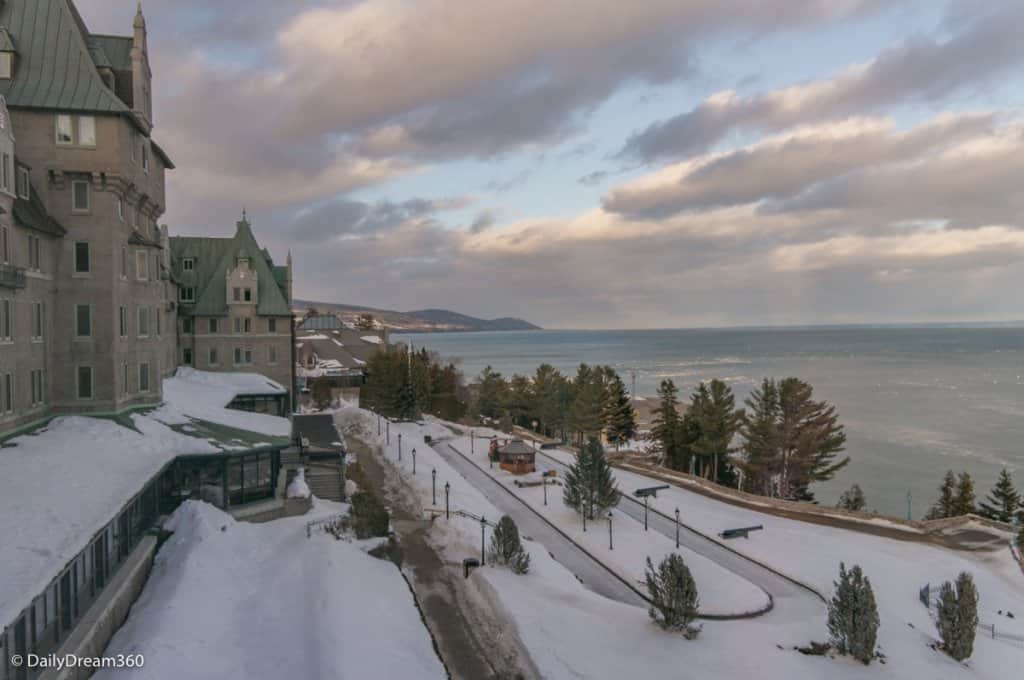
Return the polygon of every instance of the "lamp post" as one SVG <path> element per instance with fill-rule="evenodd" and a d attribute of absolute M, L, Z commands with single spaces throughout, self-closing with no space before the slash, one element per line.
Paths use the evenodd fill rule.
<path fill-rule="evenodd" d="M 583 518 L 583 532 L 586 532 L 586 522 L 588 510 L 589 509 L 585 508 L 582 514 Z"/>
<path fill-rule="evenodd" d="M 414 476 L 416 473 L 416 450 L 414 447 L 412 450 L 413 472 Z"/>
<path fill-rule="evenodd" d="M 480 520 L 481 528 L 481 566 L 485 566 L 485 538 L 486 520 L 482 515 Z"/>
<path fill-rule="evenodd" d="M 609 539 L 609 551 L 613 550 L 613 542 L 612 523 L 612 519 L 613 515 L 612 511 L 609 511 L 608 514 Z"/>
<path fill-rule="evenodd" d="M 386 437 L 386 444 L 389 445 L 390 443 L 390 421 L 389 419 L 385 419 Z"/>
<path fill-rule="evenodd" d="M 680 546 L 680 537 L 679 533 L 680 521 L 680 512 L 678 506 L 675 510 L 675 542 L 677 550 Z"/>
<path fill-rule="evenodd" d="M 475 431 L 471 429 L 470 438 L 471 436 L 471 454 L 475 454 Z"/>
<path fill-rule="evenodd" d="M 450 519 L 449 501 L 450 483 L 446 482 L 444 487 L 445 491 L 446 516 L 446 519 Z"/>
<path fill-rule="evenodd" d="M 378 415 L 378 436 L 380 436 L 382 432 L 381 421 L 381 416 L 378 412 L 377 417 Z"/>
<path fill-rule="evenodd" d="M 436 480 L 437 472 L 435 467 L 432 471 L 432 505 L 436 505 Z"/>
<path fill-rule="evenodd" d="M 644 526 L 646 532 L 648 529 L 648 496 L 644 496 Z"/>
<path fill-rule="evenodd" d="M 535 433 L 537 432 L 538 423 L 537 419 L 532 421 L 532 426 Z M 534 440 L 535 448 L 535 450 L 539 450 L 539 441 L 536 437 Z"/>
<path fill-rule="evenodd" d="M 542 481 L 544 500 L 543 502 L 544 506 L 547 506 L 547 493 L 546 489 L 547 485 L 547 480 L 546 476 L 542 476 Z"/>
<path fill-rule="evenodd" d="M 487 455 L 489 462 L 489 469 L 493 469 L 493 458 L 491 454 L 490 446 L 488 446 L 488 450 Z M 497 453 L 497 451 L 494 452 Z"/>
<path fill-rule="evenodd" d="M 907 520 L 910 521 L 912 520 L 912 495 L 910 490 L 908 489 L 906 499 L 907 497 Z"/>

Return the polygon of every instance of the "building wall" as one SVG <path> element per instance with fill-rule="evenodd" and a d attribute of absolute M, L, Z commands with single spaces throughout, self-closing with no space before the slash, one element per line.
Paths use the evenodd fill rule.
<path fill-rule="evenodd" d="M 183 318 L 179 320 L 180 343 L 178 361 L 185 364 L 186 351 L 191 351 L 191 365 L 200 370 L 252 372 L 259 373 L 279 383 L 291 391 L 291 317 L 261 317 L 255 315 L 255 305 L 231 305 L 230 316 L 214 317 L 203 316 Z M 243 320 L 250 318 L 250 332 L 235 332 L 235 319 Z M 217 333 L 210 333 L 210 318 L 216 318 Z M 235 348 L 242 351 L 242 363 L 235 363 Z M 248 348 L 252 353 L 252 363 L 245 363 L 245 352 Z M 216 363 L 211 362 L 211 348 L 216 350 Z M 270 332 L 269 327 L 272 318 L 277 326 L 274 332 Z"/>

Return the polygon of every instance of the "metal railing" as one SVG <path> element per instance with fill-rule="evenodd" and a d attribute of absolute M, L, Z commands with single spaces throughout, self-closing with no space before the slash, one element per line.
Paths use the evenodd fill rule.
<path fill-rule="evenodd" d="M 313 531 L 318 529 L 334 533 L 341 524 L 347 515 L 347 513 L 339 513 L 334 515 L 316 520 L 309 521 L 306 525 L 306 530 L 307 538 L 311 537 Z"/>
<path fill-rule="evenodd" d="M 19 289 L 26 287 L 26 268 L 18 267 L 8 264 L 0 264 L 0 287 Z"/>
<path fill-rule="evenodd" d="M 994 623 L 987 623 L 979 622 L 977 626 L 978 631 L 990 638 L 1007 642 L 1024 647 L 1024 636 L 1008 632 L 1000 631 Z M 931 589 L 930 584 L 926 584 L 919 590 L 919 598 L 924 606 L 930 610 L 933 604 L 938 608 L 938 600 L 939 596 L 935 590 Z"/>

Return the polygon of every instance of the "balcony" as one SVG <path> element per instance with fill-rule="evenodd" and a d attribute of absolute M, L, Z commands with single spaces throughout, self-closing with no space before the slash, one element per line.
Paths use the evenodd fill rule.
<path fill-rule="evenodd" d="M 26 277 L 24 268 L 6 264 L 0 264 L 0 287 L 14 289 L 23 289 L 26 285 Z"/>

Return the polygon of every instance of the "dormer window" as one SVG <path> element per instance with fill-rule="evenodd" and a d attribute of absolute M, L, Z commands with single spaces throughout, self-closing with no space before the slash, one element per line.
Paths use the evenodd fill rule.
<path fill-rule="evenodd" d="M 13 66 L 14 56 L 13 52 L 8 52 L 0 52 L 0 79 L 4 79 L 8 80 L 13 78 Z"/>
<path fill-rule="evenodd" d="M 249 258 L 239 258 L 238 262 L 238 266 L 239 270 L 244 271 L 249 271 Z"/>
<path fill-rule="evenodd" d="M 19 166 L 17 170 L 17 196 L 23 199 L 28 199 L 30 194 L 30 174 L 27 168 Z"/>
<path fill-rule="evenodd" d="M 194 258 L 184 258 L 182 261 L 182 271 L 194 271 Z"/>

